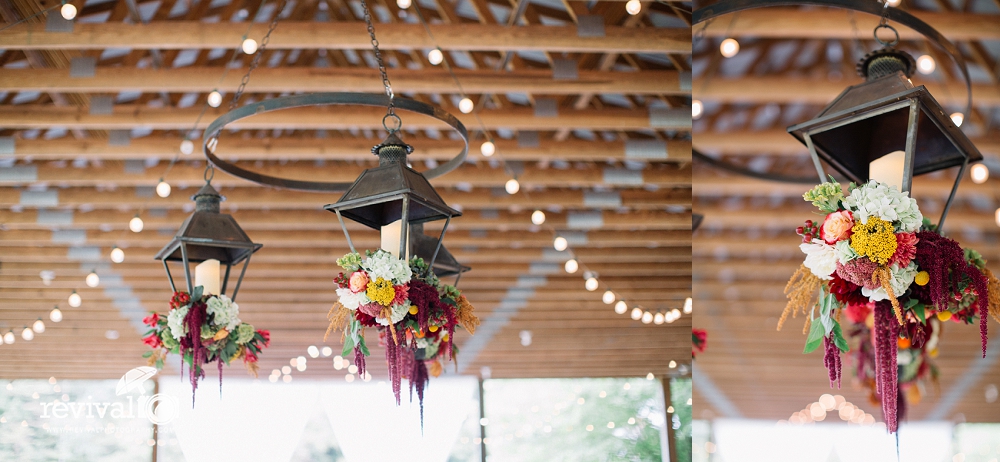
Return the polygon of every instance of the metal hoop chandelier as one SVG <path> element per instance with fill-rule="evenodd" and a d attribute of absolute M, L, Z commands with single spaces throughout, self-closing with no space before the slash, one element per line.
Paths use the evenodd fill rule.
<path fill-rule="evenodd" d="M 219 169 L 234 176 L 257 183 L 287 189 L 318 192 L 343 192 L 353 184 L 348 182 L 322 182 L 287 179 L 254 172 L 219 158 L 214 152 L 217 147 L 220 132 L 228 125 L 236 121 L 256 115 L 283 109 L 311 106 L 342 105 L 354 105 L 386 107 L 391 103 L 395 107 L 435 118 L 455 130 L 462 139 L 463 146 L 456 156 L 445 163 L 421 173 L 428 179 L 444 175 L 464 163 L 468 150 L 468 133 L 466 127 L 455 117 L 440 108 L 406 98 L 392 97 L 382 94 L 334 92 L 297 95 L 274 98 L 236 108 L 219 117 L 210 124 L 204 133 L 203 140 L 203 151 L 207 159 Z M 391 128 L 385 125 L 388 114 L 383 118 L 383 126 L 389 133 L 399 129 L 398 118 L 396 128 Z"/>
<path fill-rule="evenodd" d="M 972 93 L 971 82 L 966 63 L 959 49 L 934 28 L 918 18 L 897 8 L 891 8 L 887 5 L 883 6 L 874 1 L 868 0 L 721 0 L 717 2 L 695 10 L 692 17 L 692 23 L 697 25 L 724 15 L 752 9 L 772 7 L 810 5 L 838 8 L 867 13 L 877 16 L 883 16 L 888 19 L 904 25 L 921 34 L 943 51 L 956 63 L 964 78 L 967 91 L 966 106 L 963 116 L 968 117 L 972 108 Z"/>

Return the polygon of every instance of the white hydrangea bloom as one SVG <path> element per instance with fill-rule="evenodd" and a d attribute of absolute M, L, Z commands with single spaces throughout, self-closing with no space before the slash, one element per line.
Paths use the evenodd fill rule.
<path fill-rule="evenodd" d="M 214 316 L 214 324 L 218 326 L 222 327 L 231 332 L 242 322 L 239 318 L 239 307 L 227 295 L 219 295 L 208 298 L 207 305 L 207 313 Z"/>
<path fill-rule="evenodd" d="M 189 310 L 189 306 L 185 306 L 170 311 L 167 316 L 167 325 L 173 338 L 179 341 L 187 332 L 187 327 L 184 320 Z"/>
<path fill-rule="evenodd" d="M 386 280 L 392 281 L 393 285 L 399 285 L 407 282 L 411 279 L 412 273 L 408 263 L 394 256 L 390 253 L 380 249 L 362 263 L 362 268 L 367 271 L 371 280 L 375 280 L 380 277 Z"/>
<path fill-rule="evenodd" d="M 364 291 L 357 293 L 352 292 L 349 288 L 338 288 L 336 291 L 339 298 L 339 302 L 346 308 L 350 310 L 356 310 L 361 305 L 367 304 L 372 302 L 366 295 Z"/>
<path fill-rule="evenodd" d="M 849 239 L 845 239 L 837 242 L 834 246 L 837 253 L 838 262 L 843 265 L 851 261 L 860 257 L 850 245 Z"/>
<path fill-rule="evenodd" d="M 900 268 L 895 264 L 890 267 L 892 278 L 890 285 L 894 291 L 894 295 L 898 298 L 908 289 L 913 282 L 918 270 L 916 263 L 911 261 L 907 267 Z M 862 287 L 862 295 L 868 297 L 870 301 L 880 301 L 888 299 L 888 295 L 883 288 L 880 287 L 874 290 Z"/>
<path fill-rule="evenodd" d="M 856 221 L 866 224 L 869 217 L 875 216 L 887 221 L 892 222 L 896 225 L 896 232 L 916 232 L 922 224 L 923 217 L 914 198 L 909 198 L 908 193 L 902 193 L 895 189 L 897 188 L 873 181 L 854 189 L 842 202 L 853 214 Z"/>
<path fill-rule="evenodd" d="M 406 315 L 411 305 L 408 299 L 405 303 L 401 304 L 397 304 L 392 306 L 391 323 L 395 324 L 401 321 Z M 379 317 L 375 317 L 375 321 L 381 325 L 388 326 L 389 322 L 384 318 Z"/>
<path fill-rule="evenodd" d="M 830 280 L 833 273 L 836 269 L 836 265 L 838 260 L 838 251 L 832 246 L 819 239 L 813 239 L 811 243 L 804 243 L 800 244 L 800 249 L 807 255 L 804 264 L 816 276 L 824 280 Z"/>

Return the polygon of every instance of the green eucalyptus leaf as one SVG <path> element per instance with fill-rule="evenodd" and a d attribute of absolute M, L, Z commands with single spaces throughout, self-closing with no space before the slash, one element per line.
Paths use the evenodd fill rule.
<path fill-rule="evenodd" d="M 366 345 L 365 338 L 360 336 L 358 346 L 363 354 L 363 355 L 368 356 L 370 356 L 370 352 L 367 346 Z"/>
<path fill-rule="evenodd" d="M 850 351 L 848 343 L 843 335 L 841 325 L 838 323 L 836 323 L 833 329 L 833 338 L 834 342 L 838 349 L 845 353 Z"/>
<path fill-rule="evenodd" d="M 812 322 L 803 353 L 806 354 L 816 350 L 822 343 L 824 336 L 824 326 L 820 323 Z"/>
<path fill-rule="evenodd" d="M 343 357 L 349 357 L 350 352 L 352 351 L 355 343 L 352 336 L 345 336 L 344 346 L 341 355 Z"/>
<path fill-rule="evenodd" d="M 920 303 L 916 303 L 911 309 L 918 318 L 922 323 L 926 323 L 925 305 Z"/>
<path fill-rule="evenodd" d="M 142 357 L 144 358 L 148 358 L 152 356 L 153 352 L 154 351 L 148 351 L 144 353 L 143 353 Z"/>
<path fill-rule="evenodd" d="M 196 286 L 192 292 L 191 297 L 191 299 L 192 303 L 197 301 L 201 299 L 204 290 L 204 286 Z"/>

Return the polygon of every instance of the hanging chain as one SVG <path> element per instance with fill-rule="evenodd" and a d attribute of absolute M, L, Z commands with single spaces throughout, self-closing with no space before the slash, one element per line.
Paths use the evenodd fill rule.
<path fill-rule="evenodd" d="M 386 115 L 383 119 L 383 125 L 386 130 L 391 132 L 399 129 L 401 125 L 400 119 L 394 112 L 394 93 L 390 83 L 379 47 L 379 43 L 376 37 L 370 10 L 365 0 L 361 0 L 361 4 L 363 8 L 364 18 L 371 41 L 373 50 L 386 94 L 389 98 L 389 102 Z M 397 122 L 395 128 L 391 129 L 386 125 L 385 120 L 391 117 Z"/>
<path fill-rule="evenodd" d="M 235 109 L 244 91 L 246 86 L 249 82 L 251 74 L 258 66 L 261 58 L 269 42 L 270 37 L 277 25 L 280 16 L 286 6 L 286 0 L 281 1 L 269 25 L 268 31 L 262 39 L 260 44 L 251 62 L 247 71 L 243 77 L 239 86 L 233 98 L 228 107 L 230 111 Z"/>

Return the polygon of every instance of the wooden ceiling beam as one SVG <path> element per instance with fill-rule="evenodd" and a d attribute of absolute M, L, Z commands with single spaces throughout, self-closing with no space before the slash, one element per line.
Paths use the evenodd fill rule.
<path fill-rule="evenodd" d="M 774 130 L 721 132 L 715 131 L 698 132 L 694 134 L 694 147 L 704 153 L 715 153 L 733 156 L 756 156 L 764 154 L 775 156 L 808 156 L 808 149 L 785 130 L 775 129 Z M 982 153 L 1000 156 L 1000 133 L 993 132 L 989 135 L 971 138 L 971 140 Z"/>
<path fill-rule="evenodd" d="M 0 91 L 28 91 L 94 93 L 129 91 L 154 92 L 209 92 L 216 88 L 221 92 L 235 92 L 241 83 L 242 73 L 227 72 L 222 67 L 191 67 L 160 69 L 140 69 L 132 67 L 98 67 L 93 78 L 69 78 L 67 69 L 0 69 Z M 580 70 L 577 79 L 553 79 L 553 71 L 533 70 L 520 70 L 512 72 L 485 70 L 468 70 L 459 68 L 454 70 L 466 93 L 497 93 L 522 92 L 545 95 L 568 95 L 584 93 L 649 94 L 686 95 L 690 91 L 682 87 L 680 74 L 675 71 L 608 72 Z M 378 92 L 384 90 L 376 69 L 350 68 L 277 67 L 257 69 L 253 74 L 246 89 L 255 93 L 278 92 L 322 92 L 334 89 L 344 92 Z M 447 71 L 437 69 L 390 69 L 393 91 L 400 93 L 460 93 Z"/>
<path fill-rule="evenodd" d="M 714 78 L 703 84 L 699 79 L 693 83 L 694 92 L 693 97 L 705 101 L 750 104 L 779 104 L 798 103 L 813 104 L 821 107 L 828 104 L 849 86 L 862 83 L 854 77 L 838 81 L 805 78 L 768 76 L 762 77 L 747 77 L 736 79 Z M 929 80 L 924 77 L 914 76 L 913 83 L 917 86 L 924 85 L 941 105 L 965 106 L 966 98 L 966 91 L 964 83 L 957 81 L 949 81 L 944 86 L 939 82 Z M 973 104 L 980 107 L 993 107 L 1000 106 L 1000 87 L 994 84 L 973 84 L 972 89 L 974 95 Z"/>
<path fill-rule="evenodd" d="M 306 211 L 262 210 L 236 210 L 231 214 L 244 230 L 309 230 L 326 229 L 339 226 L 333 214 L 318 210 Z M 651 230 L 690 229 L 692 225 L 691 213 L 673 213 L 655 210 L 620 212 L 614 211 L 596 211 L 603 223 L 595 228 L 610 230 L 631 230 L 646 229 Z M 485 213 L 472 209 L 450 223 L 449 230 L 475 229 L 539 230 L 530 220 L 532 211 L 498 211 Z M 134 213 L 107 209 L 73 214 L 72 224 L 57 227 L 79 229 L 104 229 L 125 230 Z M 36 230 L 46 230 L 54 228 L 52 224 L 46 224 L 42 214 L 34 210 L 28 210 L 18 213 L 0 209 L 0 223 L 4 223 L 5 229 Z M 176 227 L 191 214 L 175 209 L 161 214 L 145 214 L 144 223 L 146 228 L 155 229 Z M 556 229 L 567 229 L 569 216 L 563 212 L 550 212 L 546 214 L 545 226 Z M 439 232 L 444 222 L 437 221 L 424 224 L 427 232 Z M 359 223 L 347 222 L 348 229 L 352 232 L 368 229 Z"/>
<path fill-rule="evenodd" d="M 429 24 L 436 42 L 432 42 L 421 24 L 396 24 L 378 29 L 379 48 L 386 50 L 430 49 L 436 45 L 445 50 L 502 50 L 592 53 L 691 53 L 691 29 L 641 29 L 607 26 L 603 37 L 579 37 L 576 27 L 529 25 L 514 28 L 497 25 L 463 23 L 459 24 Z M 40 50 L 48 49 L 79 50 L 114 48 L 147 49 L 209 49 L 238 47 L 247 29 L 247 24 L 238 22 L 207 23 L 196 21 L 156 21 L 143 25 L 115 23 L 75 23 L 73 33 L 46 32 L 41 24 L 21 24 L 0 31 L 0 41 L 5 49 Z M 363 22 L 338 23 L 335 27 L 323 22 L 281 21 L 268 44 L 269 50 L 314 48 L 363 50 L 370 49 L 371 43 Z M 249 37 L 262 37 L 266 32 L 267 24 L 257 23 L 250 26 Z"/>
<path fill-rule="evenodd" d="M 141 127 L 157 130 L 181 130 L 204 129 L 215 119 L 226 112 L 224 108 L 209 109 L 195 126 L 202 108 L 153 108 L 131 105 L 116 105 L 112 115 L 92 115 L 74 107 L 48 107 L 29 105 L 0 106 L 0 126 L 10 129 L 48 129 L 55 126 L 71 129 L 129 129 Z M 668 109 L 652 118 L 649 110 L 612 109 L 594 110 L 565 110 L 556 117 L 539 117 L 530 109 L 481 110 L 475 115 L 458 114 L 455 116 L 468 127 L 503 128 L 516 130 L 551 131 L 567 127 L 597 130 L 629 130 L 652 129 L 687 131 L 691 129 L 691 118 L 689 108 Z M 244 119 L 230 124 L 225 128 L 272 130 L 297 129 L 364 129 L 381 130 L 385 108 L 350 106 L 313 107 L 271 112 Z M 425 116 L 418 116 L 397 108 L 406 129 L 423 129 L 446 130 L 450 128 L 442 122 Z"/>
<path fill-rule="evenodd" d="M 617 231 L 592 230 L 586 232 L 587 246 L 612 247 L 691 246 L 691 231 L 635 231 L 624 233 Z M 535 233 L 488 231 L 453 231 L 445 234 L 448 247 L 473 246 L 485 248 L 498 248 L 515 246 L 548 248 L 552 246 L 553 236 L 549 233 Z M 252 237 L 257 242 L 265 242 L 273 248 L 286 247 L 301 247 L 317 243 L 339 242 L 345 238 L 336 221 L 331 221 L 330 230 L 302 231 L 255 231 Z M 23 246 L 67 246 L 66 242 L 53 241 L 52 234 L 31 231 L 8 230 L 0 232 L 0 248 Z M 134 233 L 126 238 L 132 246 L 161 247 L 165 244 L 165 237 L 150 231 L 143 233 Z M 121 232 L 106 232 L 96 231 L 85 231 L 88 245 L 112 246 L 123 237 Z M 377 248 L 380 244 L 378 232 L 372 230 L 368 232 L 354 232 L 351 236 L 356 248 Z"/>
<path fill-rule="evenodd" d="M 727 17 L 710 23 L 703 32 L 708 37 L 724 38 L 728 36 L 739 37 L 752 37 L 816 39 L 853 39 L 859 30 L 870 38 L 870 32 L 879 22 L 879 17 L 862 13 L 852 14 L 858 30 L 852 29 L 851 12 L 835 8 L 820 8 L 809 10 L 790 8 L 762 8 L 742 11 L 734 22 Z M 951 41 L 980 40 L 1000 40 L 1000 28 L 996 28 L 998 15 L 920 11 L 910 8 L 907 12 L 926 22 Z M 923 36 L 910 28 L 893 23 L 898 30 L 901 40 L 924 40 Z"/>
<path fill-rule="evenodd" d="M 225 138 L 216 151 L 222 159 L 237 157 L 242 160 L 335 160 L 372 161 L 370 148 L 382 140 L 358 138 L 243 138 L 238 134 Z M 181 141 L 180 137 L 150 136 L 135 139 L 127 146 L 113 146 L 101 141 L 65 138 L 45 140 L 15 139 L 15 151 L 19 157 L 37 160 L 72 160 L 83 158 L 90 160 L 119 160 L 157 158 L 168 159 L 176 156 Z M 643 160 L 651 162 L 691 162 L 691 140 L 665 140 L 666 159 L 647 159 L 633 157 L 626 153 L 627 142 L 572 139 L 560 142 L 541 139 L 537 147 L 520 147 L 515 140 L 494 139 L 494 144 L 505 160 L 540 161 L 560 160 L 601 162 L 611 160 Z M 408 156 L 409 161 L 448 160 L 457 153 L 458 143 L 454 141 L 407 137 L 406 141 L 414 146 L 414 152 Z M 468 155 L 473 159 L 481 158 L 477 153 Z M 469 148 L 474 152 L 478 151 L 478 144 Z"/>
<path fill-rule="evenodd" d="M 178 163 L 169 170 L 169 176 L 164 176 L 164 169 L 158 168 L 130 174 L 120 165 L 109 165 L 105 167 L 70 168 L 53 166 L 49 164 L 33 165 L 37 174 L 34 178 L 28 177 L 20 181 L 0 181 L 3 186 L 28 185 L 40 182 L 70 186 L 88 186 L 114 184 L 120 187 L 156 185 L 162 178 L 174 183 L 195 185 L 204 182 L 204 167 Z M 522 187 L 584 187 L 595 184 L 617 185 L 610 179 L 617 170 L 601 167 L 593 167 L 581 169 L 566 169 L 542 168 L 529 164 L 516 176 Z M 353 183 L 365 168 L 354 163 L 328 162 L 321 166 L 311 162 L 290 162 L 284 164 L 274 163 L 258 167 L 241 165 L 258 173 L 283 178 L 307 179 L 321 176 L 327 182 Z M 464 164 L 448 174 L 432 180 L 436 187 L 454 187 L 501 188 L 512 176 L 500 168 L 487 168 L 470 164 Z M 636 179 L 620 186 L 634 186 L 654 185 L 660 187 L 684 187 L 691 184 L 691 165 L 659 164 L 647 166 L 644 170 L 627 171 Z M 218 171 L 211 183 L 217 187 L 229 187 L 246 186 L 248 181 Z"/>
<path fill-rule="evenodd" d="M 616 209 L 622 207 L 636 209 L 660 209 L 671 206 L 691 207 L 692 193 L 690 188 L 662 189 L 654 191 L 639 189 L 625 189 L 611 192 L 610 198 L 619 197 L 620 201 L 590 203 L 588 192 L 580 190 L 556 190 L 532 191 L 530 197 L 524 194 L 497 194 L 490 190 L 478 188 L 467 192 L 458 191 L 450 188 L 436 188 L 445 203 L 465 209 L 509 209 L 557 206 L 573 209 Z M 188 207 L 192 204 L 190 197 L 203 183 L 203 179 L 187 185 L 174 184 L 175 191 L 167 198 L 142 197 L 133 189 L 75 187 L 54 189 L 58 204 L 43 207 L 85 207 L 91 210 L 125 208 L 134 209 L 138 207 L 168 209 Z M 242 209 L 300 209 L 321 210 L 323 205 L 335 202 L 340 193 L 322 194 L 284 190 L 271 190 L 262 195 L 255 185 L 244 183 L 247 187 L 223 188 L 221 192 L 227 199 L 222 205 L 222 210 L 231 210 L 237 206 Z M 22 191 L 16 188 L 0 187 L 0 204 L 17 204 L 21 202 Z M 147 183 L 151 188 L 156 183 Z"/>

